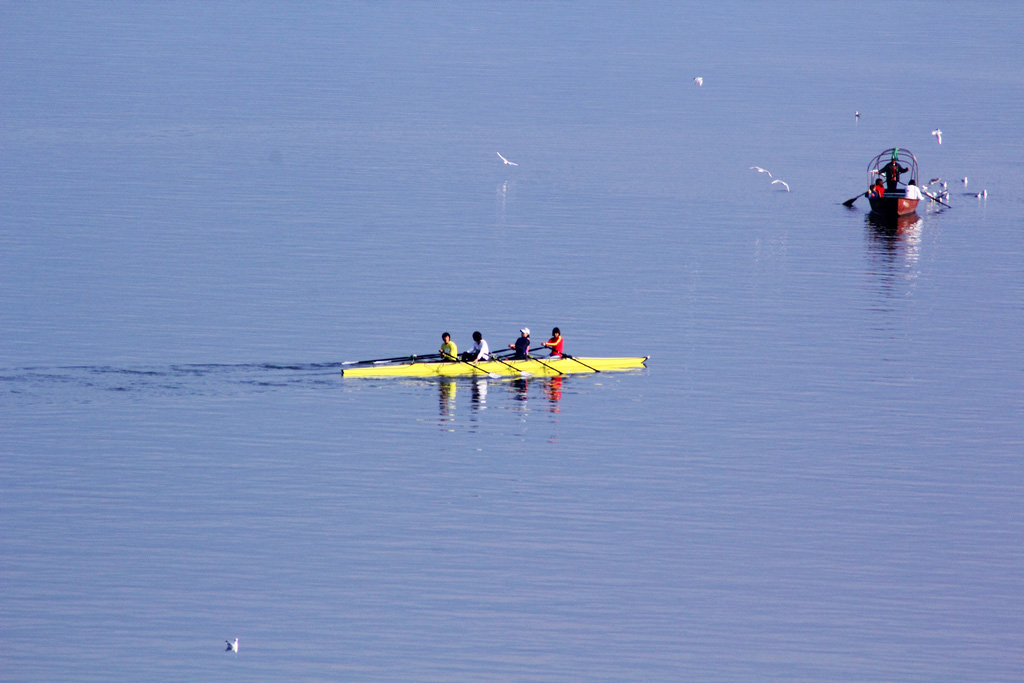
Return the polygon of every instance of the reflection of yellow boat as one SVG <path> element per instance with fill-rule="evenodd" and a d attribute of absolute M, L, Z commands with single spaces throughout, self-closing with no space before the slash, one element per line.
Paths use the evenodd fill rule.
<path fill-rule="evenodd" d="M 545 376 L 613 371 L 623 371 L 645 367 L 647 357 L 620 358 L 565 357 L 557 359 L 533 358 L 526 360 L 497 360 L 475 363 L 460 361 L 430 362 L 411 362 L 388 364 L 376 364 L 359 367 L 344 368 L 341 373 L 347 377 L 438 377 L 499 376 L 516 377 L 524 375 Z"/>

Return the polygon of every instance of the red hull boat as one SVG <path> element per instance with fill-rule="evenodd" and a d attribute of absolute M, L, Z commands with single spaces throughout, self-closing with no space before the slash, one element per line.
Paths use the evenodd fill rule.
<path fill-rule="evenodd" d="M 897 190 L 891 195 L 887 193 L 884 197 L 869 197 L 869 200 L 872 212 L 880 216 L 888 218 L 895 218 L 916 213 L 916 210 L 919 200 L 913 199 L 907 199 L 903 196 L 899 196 L 895 193 L 903 194 L 904 190 Z"/>
<path fill-rule="evenodd" d="M 869 163 L 867 171 L 869 189 L 867 193 L 872 212 L 882 218 L 896 218 L 915 214 L 920 199 L 906 199 L 905 184 L 899 180 L 901 175 L 908 174 L 911 179 L 920 179 L 917 160 L 907 149 L 891 148 L 879 154 Z M 879 178 L 885 183 L 886 188 L 883 197 L 872 196 L 872 187 Z"/>

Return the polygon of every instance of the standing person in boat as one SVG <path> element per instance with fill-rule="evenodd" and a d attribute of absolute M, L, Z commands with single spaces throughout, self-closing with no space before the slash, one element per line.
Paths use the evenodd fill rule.
<path fill-rule="evenodd" d="M 470 351 L 466 352 L 462 356 L 462 360 L 470 362 L 475 362 L 486 361 L 490 359 L 490 355 L 488 343 L 483 339 L 482 335 L 479 331 L 475 331 L 472 336 L 475 343 L 474 347 Z"/>
<path fill-rule="evenodd" d="M 882 167 L 881 171 L 886 176 L 886 191 L 891 193 L 897 189 L 898 183 L 900 178 L 900 174 L 908 171 L 908 168 L 900 166 L 898 162 L 898 151 L 894 149 L 890 162 Z"/>
<path fill-rule="evenodd" d="M 923 196 L 914 179 L 911 179 L 906 187 L 905 196 L 906 200 L 921 200 Z"/>
<path fill-rule="evenodd" d="M 562 358 L 564 340 L 561 335 L 559 327 L 553 327 L 551 338 L 542 344 L 550 349 L 550 358 Z"/>
<path fill-rule="evenodd" d="M 439 351 L 442 360 L 449 361 L 453 361 L 458 360 L 458 353 L 457 346 L 453 341 L 452 343 L 450 335 L 447 331 L 442 334 L 442 339 L 443 343 Z"/>
<path fill-rule="evenodd" d="M 515 353 L 512 360 L 524 360 L 529 358 L 530 340 L 530 332 L 529 328 L 525 327 L 520 330 L 521 335 L 514 343 L 509 345 L 509 349 L 514 349 Z"/>

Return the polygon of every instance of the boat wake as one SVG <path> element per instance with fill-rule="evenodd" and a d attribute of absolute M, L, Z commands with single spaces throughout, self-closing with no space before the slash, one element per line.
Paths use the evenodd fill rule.
<path fill-rule="evenodd" d="M 50 367 L 0 368 L 0 396 L 28 398 L 33 395 L 43 397 L 53 394 L 88 396 L 96 392 L 131 393 L 142 395 L 219 395 L 237 394 L 240 389 L 259 389 L 272 390 L 278 388 L 337 384 L 339 363 L 251 363 L 247 364 L 184 364 L 180 365 L 119 367 L 106 365 Z"/>

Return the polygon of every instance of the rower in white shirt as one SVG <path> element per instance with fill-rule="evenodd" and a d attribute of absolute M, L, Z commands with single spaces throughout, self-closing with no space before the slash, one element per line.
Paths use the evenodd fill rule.
<path fill-rule="evenodd" d="M 475 331 L 472 336 L 475 343 L 474 347 L 463 355 L 463 360 L 474 362 L 481 361 L 485 361 L 489 360 L 490 355 L 488 343 L 483 339 L 482 335 L 479 331 Z"/>

